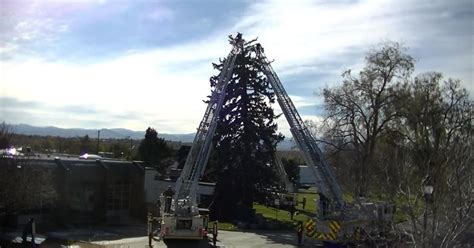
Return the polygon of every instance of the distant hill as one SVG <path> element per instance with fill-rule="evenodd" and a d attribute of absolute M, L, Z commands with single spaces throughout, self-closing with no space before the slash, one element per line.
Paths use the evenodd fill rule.
<path fill-rule="evenodd" d="M 98 129 L 67 128 L 60 128 L 52 126 L 42 127 L 33 126 L 25 124 L 10 124 L 14 133 L 28 135 L 50 136 L 69 137 L 82 137 L 86 135 L 92 138 L 98 137 L 97 136 Z M 141 131 L 137 131 L 121 128 L 117 128 L 107 129 L 100 129 L 100 137 L 104 139 L 112 138 L 121 139 L 125 138 L 138 139 L 143 139 L 145 134 L 145 130 Z M 195 133 L 183 134 L 174 134 L 158 133 L 158 136 L 167 140 L 171 141 L 188 143 L 193 142 Z M 288 137 L 278 145 L 278 150 L 292 150 L 293 142 L 288 139 Z"/>
<path fill-rule="evenodd" d="M 99 129 L 66 128 L 60 128 L 52 126 L 42 127 L 33 126 L 25 124 L 11 124 L 12 130 L 14 133 L 28 135 L 50 136 L 71 137 L 82 137 L 86 135 L 92 138 L 97 137 L 98 131 Z M 105 129 L 100 129 L 100 137 L 105 139 L 112 138 L 121 139 L 125 138 L 138 139 L 143 139 L 145 134 L 145 130 L 141 131 L 135 131 L 127 129 L 119 128 L 108 129 L 104 128 Z M 164 140 L 187 142 L 192 142 L 194 138 L 195 134 L 192 133 L 188 134 L 174 134 L 158 133 L 159 137 L 166 139 Z"/>

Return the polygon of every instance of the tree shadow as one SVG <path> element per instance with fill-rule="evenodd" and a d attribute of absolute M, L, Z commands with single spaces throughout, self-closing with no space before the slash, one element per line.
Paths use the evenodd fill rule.
<path fill-rule="evenodd" d="M 202 240 L 164 240 L 160 242 L 162 242 L 169 248 L 188 248 L 186 247 L 193 248 L 206 248 L 213 247 L 209 244 L 209 240 L 206 238 Z"/>
<path fill-rule="evenodd" d="M 252 233 L 260 236 L 266 240 L 266 246 L 269 247 L 274 244 L 291 246 L 295 247 L 299 247 L 298 240 L 298 236 L 296 231 L 273 231 L 257 230 L 252 231 L 241 231 L 247 233 Z M 319 241 L 309 238 L 305 238 L 304 243 L 305 247 L 319 247 L 322 245 Z M 242 247 L 246 246 L 242 243 Z M 224 242 L 225 245 L 225 241 Z"/>
<path fill-rule="evenodd" d="M 293 245 L 297 246 L 298 244 L 298 239 L 296 231 L 294 232 L 288 232 L 290 231 L 282 232 L 274 232 L 270 231 L 270 232 L 261 231 L 257 231 L 253 233 L 255 233 L 262 236 L 265 236 L 266 239 L 272 242 L 279 244 L 289 245 Z"/>
<path fill-rule="evenodd" d="M 297 211 L 299 214 L 303 214 L 309 217 L 316 217 L 316 213 L 308 211 L 309 210 L 305 210 L 297 209 Z"/>

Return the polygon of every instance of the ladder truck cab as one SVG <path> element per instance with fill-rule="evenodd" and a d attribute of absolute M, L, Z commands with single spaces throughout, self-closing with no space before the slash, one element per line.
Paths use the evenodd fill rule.
<path fill-rule="evenodd" d="M 176 206 L 174 207 L 174 211 L 172 210 L 174 191 L 169 185 L 168 189 L 161 195 L 159 201 L 164 204 L 160 204 L 160 209 L 159 209 L 161 218 L 160 223 L 160 236 L 165 239 L 201 239 L 206 236 L 206 232 L 208 211 L 204 210 L 201 210 L 194 205 L 189 203 L 189 198 L 185 199 L 180 199 L 176 202 Z"/>
<path fill-rule="evenodd" d="M 207 235 L 206 231 L 208 211 L 199 209 L 195 206 L 191 205 L 184 199 L 178 201 L 175 211 L 171 211 L 171 208 L 166 206 L 168 204 L 163 205 L 160 210 L 161 214 L 161 220 L 160 235 L 162 239 L 201 239 Z M 168 202 L 171 204 L 173 200 L 172 197 L 162 195 L 160 200 L 163 202 Z"/>

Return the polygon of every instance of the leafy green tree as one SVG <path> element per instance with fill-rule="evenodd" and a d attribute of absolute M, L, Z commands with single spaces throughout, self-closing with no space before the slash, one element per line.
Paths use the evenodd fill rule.
<path fill-rule="evenodd" d="M 288 158 L 282 158 L 281 161 L 288 176 L 288 179 L 296 186 L 299 181 L 299 175 L 300 171 L 299 166 L 300 165 L 304 164 L 304 162 L 293 158 L 286 159 Z"/>
<path fill-rule="evenodd" d="M 155 129 L 149 127 L 146 131 L 145 135 L 145 139 L 141 142 L 138 148 L 138 159 L 142 160 L 149 166 L 155 167 L 160 173 L 164 173 L 167 167 L 162 163 L 166 158 L 170 156 L 172 151 L 167 145 L 164 139 L 158 137 L 158 134 Z"/>
<path fill-rule="evenodd" d="M 277 143 L 283 139 L 282 135 L 276 133 L 277 125 L 274 121 L 277 117 L 270 106 L 275 100 L 274 92 L 269 88 L 269 83 L 263 72 L 263 66 L 260 60 L 256 58 L 254 46 L 249 42 L 243 49 L 242 53 L 237 56 L 232 77 L 227 88 L 225 103 L 220 113 L 218 126 L 216 131 L 215 142 L 216 159 L 210 160 L 215 162 L 219 172 L 216 190 L 216 199 L 214 211 L 220 219 L 233 218 L 246 218 L 253 205 L 253 202 L 277 182 L 276 174 L 272 166 Z M 215 87 L 218 81 L 218 75 L 210 78 L 211 87 Z M 215 69 L 221 71 L 224 60 L 219 64 L 214 64 Z M 231 42 L 236 40 L 230 35 Z"/>
<path fill-rule="evenodd" d="M 189 152 L 191 148 L 191 146 L 186 145 L 182 145 L 179 149 L 177 155 L 178 164 L 178 168 L 181 169 L 183 168 Z"/>
<path fill-rule="evenodd" d="M 115 158 L 122 158 L 122 159 L 130 157 L 130 153 L 129 140 L 123 139 L 119 139 L 121 140 L 113 140 L 115 141 L 111 143 L 108 149 L 109 151 L 113 153 Z"/>

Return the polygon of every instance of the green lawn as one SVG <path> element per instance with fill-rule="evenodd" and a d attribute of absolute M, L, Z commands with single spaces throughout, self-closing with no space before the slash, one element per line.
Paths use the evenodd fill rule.
<path fill-rule="evenodd" d="M 295 215 L 294 220 L 297 221 L 305 221 L 309 218 L 315 216 L 317 208 L 316 203 L 316 199 L 318 199 L 318 194 L 316 194 L 316 188 L 312 187 L 307 190 L 300 190 L 297 194 L 297 201 L 298 203 L 296 207 L 298 214 Z M 254 208 L 256 212 L 262 214 L 265 218 L 279 221 L 284 222 L 291 222 L 290 216 L 288 211 L 282 210 L 278 210 L 272 207 L 269 207 L 259 204 L 254 203 Z M 344 194 L 344 202 L 353 202 L 353 197 L 348 194 Z M 304 198 L 306 198 L 306 203 L 304 210 L 302 203 Z"/>
<path fill-rule="evenodd" d="M 314 217 L 316 212 L 316 201 L 315 201 L 318 197 L 318 195 L 315 188 L 311 188 L 307 190 L 300 190 L 297 196 L 298 205 L 296 207 L 297 212 L 295 214 L 293 220 L 291 220 L 290 214 L 288 211 L 271 207 L 256 203 L 254 203 L 253 207 L 256 213 L 261 215 L 268 221 L 273 222 L 277 222 L 289 227 L 299 221 L 305 221 L 309 218 Z M 237 228 L 235 225 L 229 222 L 219 222 L 218 224 L 219 230 L 236 230 Z M 351 202 L 354 200 L 351 194 L 344 194 L 344 202 Z M 302 204 L 303 198 L 306 198 L 306 204 L 304 210 Z M 212 227 L 212 222 L 210 222 L 208 226 Z M 399 219 L 402 217 L 396 215 Z"/>
<path fill-rule="evenodd" d="M 308 212 L 315 213 L 316 209 L 316 204 L 315 199 L 318 197 L 316 193 L 309 191 L 305 191 L 307 192 L 301 192 L 297 194 L 297 198 L 298 204 L 296 207 L 297 210 L 303 210 Z M 303 198 L 306 198 L 306 202 L 305 209 L 303 209 L 303 207 L 301 203 L 303 200 Z"/>
<path fill-rule="evenodd" d="M 306 191 L 301 193 L 298 193 L 297 198 L 300 203 L 303 199 L 303 197 L 306 197 L 306 205 L 305 209 L 302 208 L 302 204 L 300 204 L 296 207 L 297 211 L 294 216 L 294 220 L 291 220 L 290 214 L 288 211 L 271 207 L 268 207 L 264 205 L 255 203 L 253 207 L 257 214 L 261 214 L 264 218 L 271 222 L 273 221 L 281 223 L 285 226 L 290 227 L 295 223 L 299 221 L 306 221 L 309 217 L 309 216 L 315 212 L 315 203 L 314 199 L 318 196 L 310 191 Z M 218 222 L 218 226 L 219 230 L 237 230 L 237 227 L 233 224 L 229 222 Z M 213 221 L 209 221 L 209 228 L 212 228 Z"/>
<path fill-rule="evenodd" d="M 293 220 L 292 220 L 289 212 L 285 210 L 280 209 L 266 206 L 261 204 L 255 203 L 253 207 L 257 214 L 261 214 L 265 218 L 270 221 L 276 221 L 282 223 L 289 224 L 294 223 L 300 221 L 305 221 L 310 217 L 314 216 L 316 208 L 315 200 L 317 196 L 313 191 L 309 190 L 305 190 L 305 191 L 298 193 L 297 196 L 298 205 L 296 207 L 297 212 L 295 214 Z M 304 210 L 301 203 L 303 200 L 303 198 L 306 198 L 306 204 Z"/>
<path fill-rule="evenodd" d="M 288 223 L 300 221 L 305 221 L 309 218 L 307 214 L 298 211 L 294 216 L 293 220 L 292 222 L 290 214 L 288 211 L 266 206 L 260 204 L 254 203 L 253 209 L 254 208 L 255 209 L 257 214 L 261 214 L 262 216 L 268 220 L 272 220 L 284 223 Z"/>
<path fill-rule="evenodd" d="M 316 207 L 315 200 L 318 196 L 315 193 L 317 189 L 313 187 L 307 190 L 300 190 L 300 193 L 298 193 L 298 201 L 302 201 L 303 197 L 307 198 L 306 206 L 306 210 L 312 213 L 316 213 Z M 394 218 L 394 222 L 397 223 L 405 221 L 409 218 L 403 211 L 400 211 L 400 207 L 404 205 L 405 199 L 395 198 L 393 200 L 398 210 L 395 213 Z M 415 202 L 414 197 L 412 197 L 412 202 L 415 213 L 421 213 L 422 211 L 423 203 L 422 199 Z M 343 196 L 344 202 L 349 203 L 353 203 L 354 199 L 353 195 L 349 193 L 344 193 Z M 380 203 L 386 201 L 380 197 L 374 196 L 372 195 L 368 197 L 371 202 Z M 296 208 L 300 210 L 303 207 L 300 203 Z"/>
<path fill-rule="evenodd" d="M 297 201 L 299 202 L 296 208 L 297 211 L 294 216 L 293 220 L 291 220 L 290 214 L 288 211 L 271 207 L 256 203 L 254 203 L 253 207 L 256 213 L 262 215 L 267 221 L 272 222 L 276 222 L 281 224 L 286 227 L 290 227 L 294 224 L 299 221 L 305 221 L 309 218 L 314 217 L 316 212 L 316 201 L 314 200 L 318 198 L 315 188 L 311 188 L 307 190 L 301 190 L 297 195 Z M 227 222 L 219 222 L 218 224 L 219 230 L 236 230 L 237 228 L 234 224 Z M 395 214 L 394 222 L 400 222 L 407 219 L 407 216 L 401 211 L 397 211 Z M 344 194 L 344 202 L 353 202 L 354 200 L 351 194 Z M 415 206 L 415 212 L 421 209 L 419 202 L 418 202 L 414 204 Z M 304 210 L 301 203 L 303 200 L 303 198 L 306 198 L 306 205 Z M 396 206 L 401 206 L 400 199 L 395 199 Z M 376 197 L 371 197 L 370 199 L 375 202 L 377 202 Z M 212 225 L 212 221 L 209 224 L 210 228 Z"/>
<path fill-rule="evenodd" d="M 218 229 L 221 230 L 228 230 L 226 231 L 236 230 L 237 228 L 234 224 L 226 222 L 218 222 Z M 211 224 L 210 222 L 210 226 L 212 226 Z"/>

